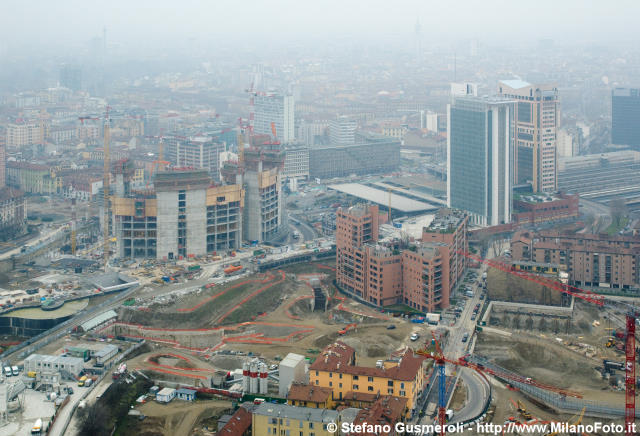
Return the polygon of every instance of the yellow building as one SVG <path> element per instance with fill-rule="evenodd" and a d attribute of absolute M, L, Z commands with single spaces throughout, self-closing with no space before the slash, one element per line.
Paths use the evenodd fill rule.
<path fill-rule="evenodd" d="M 54 169 L 44 165 L 12 161 L 7 163 L 6 172 L 7 184 L 28 193 L 41 194 L 46 195 L 60 193 L 62 190 L 62 178 L 57 176 Z"/>
<path fill-rule="evenodd" d="M 385 361 L 381 367 L 372 368 L 355 365 L 355 350 L 339 341 L 326 347 L 323 351 L 309 368 L 310 385 L 332 388 L 333 394 L 333 400 L 341 402 L 354 397 L 354 394 L 362 393 L 380 395 L 390 395 L 407 399 L 407 413 L 411 412 L 415 405 L 417 399 L 425 384 L 425 373 L 428 362 L 425 357 L 415 354 L 409 349 L 391 359 Z"/>
<path fill-rule="evenodd" d="M 327 430 L 327 424 L 334 423 L 340 426 L 339 412 L 332 410 L 300 407 L 284 404 L 262 403 L 252 412 L 252 436 L 328 436 L 336 434 Z"/>
<path fill-rule="evenodd" d="M 295 406 L 299 406 L 312 408 L 331 409 L 335 407 L 335 403 L 332 398 L 332 389 L 318 386 L 294 383 L 290 388 L 287 397 L 287 404 Z"/>

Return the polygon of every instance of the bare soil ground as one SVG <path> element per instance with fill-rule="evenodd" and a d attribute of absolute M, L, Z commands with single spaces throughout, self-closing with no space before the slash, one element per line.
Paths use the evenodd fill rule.
<path fill-rule="evenodd" d="M 602 379 L 596 367 L 602 364 L 601 356 L 587 357 L 568 344 L 572 342 L 561 343 L 553 337 L 541 337 L 520 333 L 509 338 L 485 333 L 481 333 L 475 350 L 476 354 L 484 355 L 505 368 L 527 377 L 531 377 L 535 380 L 563 388 L 570 389 L 582 393 L 585 399 L 589 399 L 612 403 L 624 403 L 624 393 L 619 391 L 613 391 L 608 387 L 608 382 Z"/>
<path fill-rule="evenodd" d="M 137 408 L 148 417 L 143 421 L 139 422 L 135 427 L 131 429 L 131 434 L 150 436 L 163 435 L 163 436 L 186 435 L 191 435 L 196 424 L 202 420 L 210 418 L 214 416 L 220 416 L 231 407 L 231 403 L 226 401 L 214 400 L 198 400 L 192 403 L 175 400 L 168 404 L 160 404 L 154 401 L 148 402 Z"/>

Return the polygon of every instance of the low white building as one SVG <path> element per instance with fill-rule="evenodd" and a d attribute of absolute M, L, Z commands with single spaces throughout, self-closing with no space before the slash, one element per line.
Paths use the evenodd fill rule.
<path fill-rule="evenodd" d="M 108 344 L 101 349 L 95 352 L 93 355 L 97 364 L 103 364 L 107 362 L 107 361 L 118 353 L 118 347 L 112 344 Z"/>
<path fill-rule="evenodd" d="M 162 403 L 168 403 L 172 401 L 175 397 L 176 395 L 176 389 L 172 388 L 163 388 L 163 389 L 159 391 L 156 395 L 156 401 Z"/>
<path fill-rule="evenodd" d="M 65 356 L 42 355 L 38 354 L 32 354 L 24 360 L 24 367 L 25 373 L 32 371 L 37 373 L 46 372 L 46 373 L 59 372 L 64 377 L 69 378 L 73 377 L 74 378 L 78 377 L 84 369 L 84 360 L 81 358 Z"/>

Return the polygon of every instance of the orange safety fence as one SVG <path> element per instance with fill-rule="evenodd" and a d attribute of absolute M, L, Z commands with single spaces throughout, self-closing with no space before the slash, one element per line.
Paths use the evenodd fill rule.
<path fill-rule="evenodd" d="M 239 282 L 216 294 L 212 296 L 208 297 L 204 299 L 196 305 L 189 308 L 185 308 L 177 309 L 177 312 L 191 312 L 198 309 L 208 302 L 212 301 L 229 291 L 250 283 L 267 283 L 275 278 L 272 273 L 268 273 L 264 279 L 254 279 L 246 280 Z"/>
<path fill-rule="evenodd" d="M 228 311 L 219 318 L 216 322 L 219 323 L 225 319 L 233 312 L 239 308 L 254 297 L 272 287 L 285 281 L 285 275 L 283 271 L 279 271 L 281 278 L 277 281 L 273 282 L 262 287 L 255 291 L 235 305 Z"/>
<path fill-rule="evenodd" d="M 208 378 L 207 376 L 191 374 L 187 374 L 162 368 L 155 367 L 150 370 L 155 371 L 179 376 L 184 377 L 196 379 L 207 380 Z M 138 370 L 141 368 L 137 368 Z"/>
<path fill-rule="evenodd" d="M 315 297 L 313 296 L 300 296 L 291 301 L 284 309 L 285 313 L 290 319 L 301 320 L 299 316 L 291 314 L 289 310 L 293 305 L 299 301 L 306 299 L 311 299 Z"/>
<path fill-rule="evenodd" d="M 150 356 L 145 359 L 145 362 L 155 367 L 163 368 L 167 369 L 184 371 L 191 372 L 210 372 L 214 373 L 217 371 L 210 369 L 196 367 L 190 368 L 186 368 L 177 366 L 162 364 L 150 360 L 155 357 L 160 357 L 167 356 L 175 358 L 180 359 L 186 362 L 191 363 L 190 359 L 171 353 L 164 353 L 162 354 L 157 354 Z"/>

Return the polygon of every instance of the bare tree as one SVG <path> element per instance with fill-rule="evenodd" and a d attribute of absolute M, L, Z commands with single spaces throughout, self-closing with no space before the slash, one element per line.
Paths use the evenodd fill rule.
<path fill-rule="evenodd" d="M 109 436 L 111 433 L 111 418 L 107 408 L 97 402 L 81 410 L 83 412 L 78 414 L 81 421 L 80 428 L 78 434 L 80 436 Z"/>
<path fill-rule="evenodd" d="M 615 199 L 610 202 L 609 207 L 613 225 L 617 228 L 621 228 L 628 213 L 628 209 L 624 200 L 622 199 Z"/>

